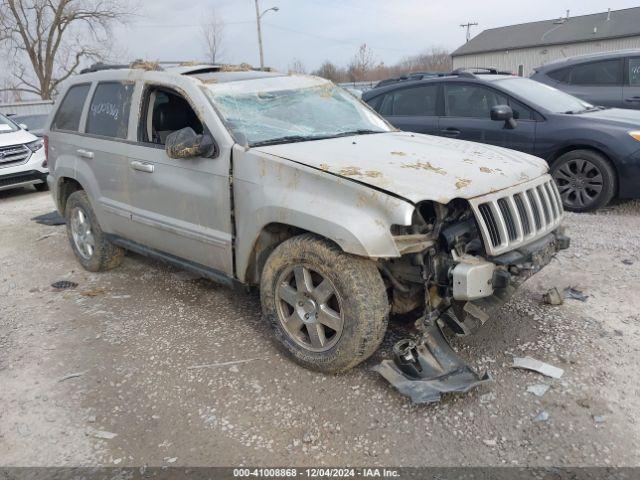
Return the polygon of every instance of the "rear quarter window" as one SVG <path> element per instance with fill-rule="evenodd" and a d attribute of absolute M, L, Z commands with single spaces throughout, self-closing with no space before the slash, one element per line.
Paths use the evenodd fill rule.
<path fill-rule="evenodd" d="M 56 130 L 79 131 L 80 121 L 84 104 L 88 94 L 90 86 L 89 84 L 74 85 L 68 90 L 57 111 L 51 126 L 51 130 Z"/>
<path fill-rule="evenodd" d="M 91 134 L 122 139 L 127 139 L 129 116 L 132 96 L 134 85 L 115 82 L 104 82 L 97 85 L 90 105 L 87 117 L 86 133 Z"/>

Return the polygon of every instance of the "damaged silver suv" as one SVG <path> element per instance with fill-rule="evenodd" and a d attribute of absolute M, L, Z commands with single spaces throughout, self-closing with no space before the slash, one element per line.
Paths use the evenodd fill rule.
<path fill-rule="evenodd" d="M 163 69 L 149 64 L 127 67 L 99 66 L 72 78 L 61 95 L 48 131 L 49 184 L 60 212 L 66 217 L 70 246 L 85 269 L 96 272 L 118 266 L 127 250 L 161 259 L 220 282 L 260 286 L 263 313 L 280 345 L 300 364 L 326 372 L 342 372 L 370 357 L 384 338 L 390 314 L 416 313 L 419 334 L 395 344 L 393 360 L 385 360 L 376 369 L 416 402 L 436 400 L 444 391 L 463 391 L 488 379 L 475 373 L 454 354 L 439 330 L 446 326 L 457 334 L 468 334 L 488 319 L 493 309 L 506 300 L 517 284 L 545 265 L 556 252 L 570 244 L 562 229 L 562 204 L 545 162 L 532 156 L 492 146 L 397 131 L 371 109 L 344 90 L 323 79 L 222 66 L 186 65 Z"/>

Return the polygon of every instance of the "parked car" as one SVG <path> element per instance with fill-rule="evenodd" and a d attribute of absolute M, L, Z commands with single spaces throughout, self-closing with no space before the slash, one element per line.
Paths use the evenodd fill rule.
<path fill-rule="evenodd" d="M 4 190 L 33 185 L 38 191 L 47 190 L 46 176 L 48 172 L 43 145 L 43 141 L 25 130 L 5 116 L 0 114 L 0 190 Z"/>
<path fill-rule="evenodd" d="M 372 355 L 384 337 L 389 312 L 425 311 L 431 324 L 442 315 L 460 334 L 485 321 L 488 310 L 512 292 L 512 287 L 546 264 L 557 250 L 569 246 L 561 226 L 563 213 L 559 196 L 544 161 L 533 156 L 491 146 L 396 131 L 386 121 L 346 91 L 321 78 L 201 65 L 150 71 L 142 69 L 110 69 L 74 76 L 63 89 L 51 118 L 48 136 L 49 182 L 58 209 L 66 219 L 70 244 L 81 266 L 93 272 L 117 267 L 126 249 L 164 260 L 224 283 L 260 286 L 263 313 L 283 349 L 304 366 L 330 372 L 347 370 Z"/>
<path fill-rule="evenodd" d="M 28 115 L 16 115 L 11 117 L 12 121 L 19 125 L 24 129 L 27 130 L 34 135 L 38 137 L 43 137 L 45 132 L 44 128 L 47 122 L 48 114 L 32 114 Z"/>
<path fill-rule="evenodd" d="M 640 109 L 640 49 L 584 55 L 558 60 L 536 68 L 530 78 L 552 86 L 584 100 L 594 105 L 630 109 Z"/>
<path fill-rule="evenodd" d="M 544 159 L 551 165 L 551 174 L 557 182 L 565 209 L 580 212 L 594 210 L 605 205 L 613 198 L 636 198 L 640 196 L 640 112 L 598 107 L 544 84 L 528 79 L 509 75 L 472 73 L 467 71 L 460 71 L 445 77 L 404 82 L 369 91 L 362 96 L 365 101 L 394 125 L 403 130 L 458 139 L 469 140 L 506 147 L 535 155 Z"/>

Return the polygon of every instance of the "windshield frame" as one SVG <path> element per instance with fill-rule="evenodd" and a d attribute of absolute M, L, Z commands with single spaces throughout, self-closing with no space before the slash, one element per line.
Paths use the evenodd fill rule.
<path fill-rule="evenodd" d="M 288 80 L 281 85 L 272 83 L 275 79 L 270 79 L 271 83 L 268 88 L 262 88 L 257 84 L 259 80 L 240 81 L 227 84 L 209 85 L 203 87 L 207 99 L 232 139 L 237 143 L 247 148 L 256 148 L 261 146 L 312 141 L 349 136 L 394 132 L 398 130 L 365 102 L 355 97 L 344 88 L 328 80 L 317 77 L 290 75 L 275 78 Z M 380 131 L 373 131 L 366 129 L 340 132 L 336 132 L 330 135 L 311 135 L 304 138 L 285 138 L 288 137 L 296 137 L 296 135 L 283 135 L 283 139 L 274 138 L 261 141 L 251 141 L 229 123 L 226 116 L 216 101 L 216 96 L 239 94 L 249 95 L 261 93 L 292 92 L 298 90 L 302 90 L 329 88 L 340 92 L 347 99 L 367 111 L 367 115 L 375 118 L 380 124 Z M 247 87 L 240 87 L 243 82 Z M 228 84 L 230 88 L 225 88 Z"/>
<path fill-rule="evenodd" d="M 492 84 L 500 88 L 505 93 L 535 110 L 548 114 L 556 115 L 561 114 L 568 114 L 567 110 L 558 111 L 547 107 L 536 100 L 523 96 L 519 91 L 514 91 L 504 84 L 514 84 L 514 82 L 533 82 L 536 86 L 545 89 L 549 89 L 559 93 L 563 96 L 570 98 L 576 101 L 577 105 L 583 107 L 578 111 L 573 113 L 582 113 L 586 111 L 590 111 L 597 108 L 597 107 L 577 97 L 554 87 L 536 81 L 528 78 L 518 77 L 513 76 L 492 81 Z"/>

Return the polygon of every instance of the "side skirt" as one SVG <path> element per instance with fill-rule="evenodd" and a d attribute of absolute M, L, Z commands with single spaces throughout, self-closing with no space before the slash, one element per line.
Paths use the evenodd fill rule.
<path fill-rule="evenodd" d="M 115 235 L 107 235 L 108 240 L 114 244 L 143 256 L 159 260 L 185 270 L 190 271 L 203 277 L 224 285 L 235 288 L 244 286 L 240 282 L 220 271 L 170 254 L 153 249 L 140 244 Z"/>

